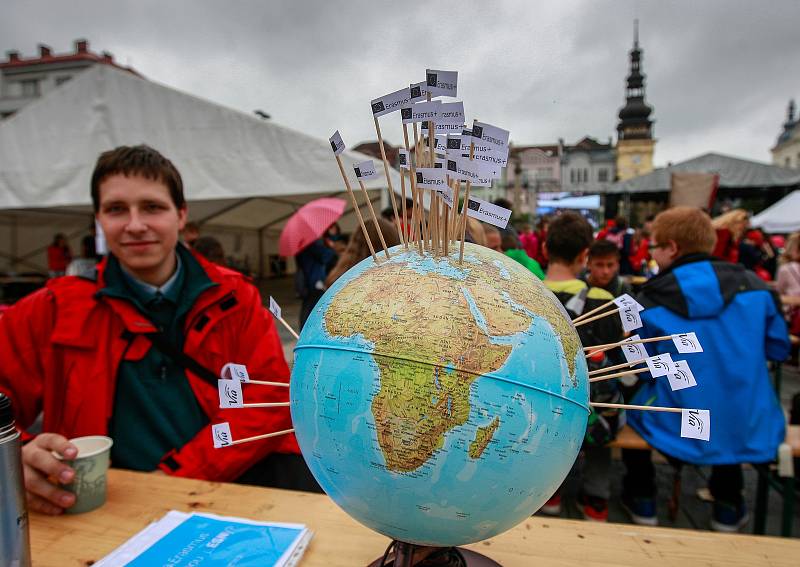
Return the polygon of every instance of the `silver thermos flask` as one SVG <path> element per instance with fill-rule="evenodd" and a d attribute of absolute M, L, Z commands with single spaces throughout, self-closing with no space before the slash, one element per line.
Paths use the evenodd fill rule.
<path fill-rule="evenodd" d="M 28 520 L 21 462 L 21 445 L 20 434 L 16 429 L 11 400 L 0 392 L 0 567 L 27 567 L 31 566 Z"/>

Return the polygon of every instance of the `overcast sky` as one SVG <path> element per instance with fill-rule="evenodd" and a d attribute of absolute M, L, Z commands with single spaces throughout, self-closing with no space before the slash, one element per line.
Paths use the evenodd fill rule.
<path fill-rule="evenodd" d="M 0 50 L 18 50 L 24 58 L 36 55 L 38 43 L 48 44 L 58 53 L 69 52 L 75 39 L 88 38 L 92 51 L 110 51 L 120 63 L 130 65 L 150 79 L 242 111 L 265 110 L 276 122 L 325 139 L 338 128 L 348 146 L 375 137 L 369 100 L 423 79 L 426 67 L 459 71 L 459 94 L 468 116 L 509 129 L 514 144 L 574 143 L 587 134 L 603 141 L 616 136 L 617 114 L 624 101 L 624 80 L 628 72 L 634 18 L 638 16 L 648 103 L 654 107 L 657 166 L 713 151 L 767 162 L 784 119 L 789 98 L 800 98 L 800 2 L 793 0 L 568 1 L 462 2 L 304 1 L 118 0 L 112 1 L 4 0 L 0 22 Z M 380 119 L 386 141 L 401 143 L 398 114 Z"/>

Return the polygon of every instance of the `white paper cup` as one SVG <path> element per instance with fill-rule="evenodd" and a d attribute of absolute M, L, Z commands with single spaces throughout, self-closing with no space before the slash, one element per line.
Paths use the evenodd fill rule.
<path fill-rule="evenodd" d="M 79 449 L 76 458 L 63 461 L 75 470 L 73 482 L 65 486 L 64 489 L 75 494 L 76 498 L 75 504 L 64 511 L 68 514 L 76 514 L 91 511 L 103 505 L 106 499 L 107 476 L 110 460 L 110 450 L 113 444 L 113 440 L 105 436 L 88 436 L 71 439 L 69 441 Z"/>

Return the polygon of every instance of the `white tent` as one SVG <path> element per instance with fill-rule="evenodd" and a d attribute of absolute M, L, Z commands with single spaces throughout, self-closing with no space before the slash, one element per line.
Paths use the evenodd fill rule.
<path fill-rule="evenodd" d="M 249 259 L 253 271 L 265 272 L 264 257 L 277 253 L 277 236 L 286 219 L 301 205 L 316 197 L 336 195 L 349 200 L 328 142 L 189 95 L 109 66 L 97 65 L 0 123 L 0 269 L 14 258 L 16 269 L 44 268 L 44 249 L 57 231 L 68 233 L 73 243 L 88 230 L 91 214 L 89 187 L 91 173 L 99 153 L 120 145 L 150 144 L 174 162 L 182 175 L 191 219 L 201 223 L 203 232 L 219 237 L 228 253 Z M 341 156 L 361 204 L 365 202 L 349 165 L 369 158 L 360 153 L 346 152 Z M 382 176 L 367 184 L 371 200 L 379 202 L 386 179 Z M 390 169 L 395 192 L 400 190 L 399 174 Z M 348 229 L 353 227 L 351 219 L 343 221 Z"/>
<path fill-rule="evenodd" d="M 800 230 L 800 190 L 796 190 L 755 216 L 751 220 L 751 225 L 757 228 L 761 228 L 768 233 L 788 233 Z"/>

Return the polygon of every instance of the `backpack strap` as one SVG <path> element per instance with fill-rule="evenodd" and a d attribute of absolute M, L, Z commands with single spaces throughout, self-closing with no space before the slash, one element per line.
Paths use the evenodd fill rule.
<path fill-rule="evenodd" d="M 177 349 L 160 331 L 153 333 L 145 333 L 144 336 L 163 354 L 183 368 L 192 372 L 196 375 L 216 388 L 219 376 L 201 364 L 182 350 Z"/>

